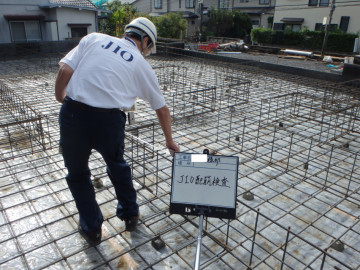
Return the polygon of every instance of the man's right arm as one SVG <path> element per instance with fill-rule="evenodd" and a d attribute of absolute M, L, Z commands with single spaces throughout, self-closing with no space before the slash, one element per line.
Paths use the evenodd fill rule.
<path fill-rule="evenodd" d="M 164 134 L 166 141 L 166 146 L 169 150 L 171 154 L 172 156 L 174 152 L 179 152 L 180 150 L 179 146 L 174 142 L 172 137 L 171 122 L 171 118 L 169 110 L 167 106 L 165 106 L 161 108 L 156 110 L 157 115 L 160 124 L 164 133 Z"/>
<path fill-rule="evenodd" d="M 62 63 L 61 62 L 60 67 L 57 76 L 55 86 L 55 96 L 57 101 L 61 103 L 63 103 L 64 99 L 66 95 L 66 88 L 74 72 L 72 68 L 66 64 Z"/>

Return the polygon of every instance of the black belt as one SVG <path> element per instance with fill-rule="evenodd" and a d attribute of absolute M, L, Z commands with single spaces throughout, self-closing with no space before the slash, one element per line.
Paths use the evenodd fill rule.
<path fill-rule="evenodd" d="M 114 108 L 100 108 L 91 106 L 74 100 L 66 96 L 64 100 L 64 103 L 66 103 L 78 108 L 85 110 L 97 112 L 117 112 L 121 111 L 122 112 L 120 109 Z"/>

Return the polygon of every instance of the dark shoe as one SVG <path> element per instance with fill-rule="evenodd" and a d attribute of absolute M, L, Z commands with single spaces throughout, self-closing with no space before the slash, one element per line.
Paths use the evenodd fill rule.
<path fill-rule="evenodd" d="M 138 216 L 134 216 L 130 217 L 124 218 L 126 229 L 126 231 L 132 232 L 132 231 L 136 230 L 138 223 Z"/>
<path fill-rule="evenodd" d="M 95 246 L 99 244 L 100 244 L 102 235 L 102 231 L 100 226 L 100 228 L 96 230 L 91 232 L 87 232 L 83 231 L 81 227 L 79 225 L 78 231 L 79 229 L 79 232 L 83 237 L 91 246 Z"/>

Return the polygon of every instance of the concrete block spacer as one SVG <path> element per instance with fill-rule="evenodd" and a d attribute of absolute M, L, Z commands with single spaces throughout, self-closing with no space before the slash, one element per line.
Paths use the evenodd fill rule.
<path fill-rule="evenodd" d="M 249 191 L 248 191 L 243 194 L 243 198 L 246 200 L 251 201 L 254 199 L 254 195 Z"/>
<path fill-rule="evenodd" d="M 94 187 L 99 189 L 103 187 L 104 187 L 103 182 L 101 179 L 102 178 L 95 178 L 93 181 L 93 183 Z"/>
<path fill-rule="evenodd" d="M 164 248 L 165 247 L 165 243 L 164 242 L 160 237 L 161 236 L 159 236 L 155 238 L 151 241 L 151 245 L 157 250 L 160 250 Z"/>
<path fill-rule="evenodd" d="M 331 248 L 332 248 L 337 251 L 342 252 L 344 249 L 344 244 L 339 240 L 335 241 L 336 242 L 332 241 L 332 243 L 330 247 Z"/>

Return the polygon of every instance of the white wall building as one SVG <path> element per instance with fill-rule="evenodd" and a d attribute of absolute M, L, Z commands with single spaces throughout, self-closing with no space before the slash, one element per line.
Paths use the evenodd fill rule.
<path fill-rule="evenodd" d="M 97 20 L 98 10 L 90 1 L 86 0 L 0 0 L 0 27 L 1 31 L 0 38 L 0 43 L 15 43 L 26 42 L 49 41 L 54 41 L 72 39 L 77 39 L 89 33 L 97 31 Z"/>
<path fill-rule="evenodd" d="M 290 26 L 293 31 L 303 30 L 307 28 L 310 30 L 321 30 L 323 26 L 324 18 L 329 22 L 329 16 L 332 6 L 332 0 L 276 0 L 274 23 L 273 30 L 283 30 L 286 26 Z M 352 33 L 356 33 L 360 31 L 360 1 L 336 0 L 330 28 L 338 28 L 345 32 Z"/>

